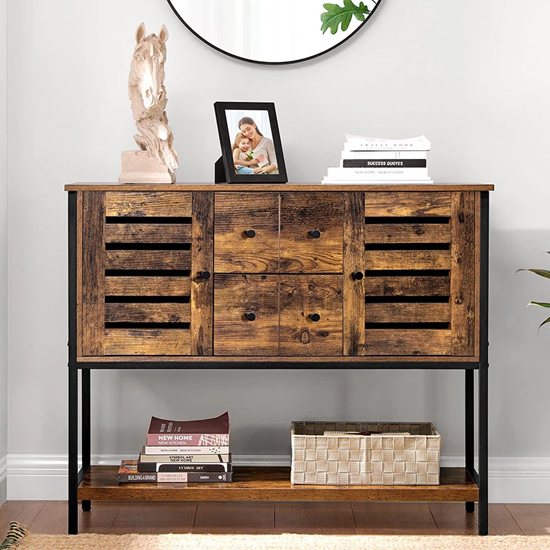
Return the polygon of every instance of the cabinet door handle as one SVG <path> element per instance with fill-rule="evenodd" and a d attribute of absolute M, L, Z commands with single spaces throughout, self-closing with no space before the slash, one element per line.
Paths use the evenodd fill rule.
<path fill-rule="evenodd" d="M 256 234 L 256 232 L 254 230 L 250 229 L 249 230 L 245 230 L 244 233 L 248 238 L 254 238 Z"/>
<path fill-rule="evenodd" d="M 256 315 L 252 312 L 249 312 L 245 313 L 245 318 L 249 321 L 254 321 L 256 319 Z"/>
<path fill-rule="evenodd" d="M 320 315 L 316 313 L 313 313 L 309 314 L 310 319 L 314 322 L 318 322 L 320 319 Z"/>
<path fill-rule="evenodd" d="M 200 278 L 206 281 L 210 279 L 211 275 L 212 274 L 208 271 L 201 271 L 200 274 Z"/>
<path fill-rule="evenodd" d="M 317 229 L 312 229 L 314 230 L 310 230 L 309 233 L 311 237 L 316 239 L 320 237 L 321 236 L 321 232 Z"/>
<path fill-rule="evenodd" d="M 362 271 L 356 271 L 352 272 L 352 278 L 355 280 L 362 280 L 364 276 L 364 275 Z"/>

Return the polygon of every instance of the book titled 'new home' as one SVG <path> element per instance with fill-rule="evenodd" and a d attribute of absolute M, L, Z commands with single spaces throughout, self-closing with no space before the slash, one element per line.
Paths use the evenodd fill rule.
<path fill-rule="evenodd" d="M 147 436 L 147 445 L 162 446 L 224 446 L 229 445 L 229 418 L 228 411 L 218 417 L 200 420 L 184 421 L 165 420 L 156 417 L 152 417 Z"/>

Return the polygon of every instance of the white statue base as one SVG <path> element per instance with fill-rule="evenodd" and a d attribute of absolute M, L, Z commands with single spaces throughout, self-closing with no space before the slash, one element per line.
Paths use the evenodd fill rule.
<path fill-rule="evenodd" d="M 139 151 L 126 151 L 122 153 L 122 171 L 118 179 L 119 183 L 138 183 L 143 184 L 176 183 L 175 173 L 169 171 L 167 167 L 159 161 L 152 158 L 147 151 L 141 150 Z"/>

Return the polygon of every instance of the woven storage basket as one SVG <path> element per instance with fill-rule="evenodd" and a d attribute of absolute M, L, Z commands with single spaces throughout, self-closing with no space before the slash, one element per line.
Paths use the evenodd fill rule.
<path fill-rule="evenodd" d="M 291 481 L 294 484 L 338 485 L 439 485 L 440 448 L 441 442 L 439 434 L 431 423 L 379 422 L 306 422 L 292 422 L 292 458 Z M 353 432 L 378 431 L 384 434 L 371 436 L 342 434 L 334 435 L 324 435 L 324 431 Z"/>

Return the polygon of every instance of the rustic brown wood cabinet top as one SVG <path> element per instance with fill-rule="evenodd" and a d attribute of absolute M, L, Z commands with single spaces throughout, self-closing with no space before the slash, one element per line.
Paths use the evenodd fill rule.
<path fill-rule="evenodd" d="M 156 360 L 161 361 L 223 361 L 255 357 L 271 361 L 295 358 L 345 362 L 387 360 L 479 360 L 480 307 L 480 197 L 491 185 L 438 185 L 432 186 L 206 185 L 73 185 L 66 188 L 77 195 L 77 359 L 84 361 Z"/>

